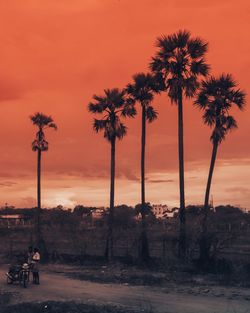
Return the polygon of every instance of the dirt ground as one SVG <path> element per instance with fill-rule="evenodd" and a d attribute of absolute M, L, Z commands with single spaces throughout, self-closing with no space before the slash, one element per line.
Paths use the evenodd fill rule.
<path fill-rule="evenodd" d="M 0 291 L 13 295 L 10 299 L 10 304 L 31 303 L 43 303 L 44 306 L 51 301 L 68 302 L 103 305 L 108 305 L 119 308 L 125 308 L 147 313 L 250 313 L 250 289 L 238 287 L 217 286 L 211 283 L 205 283 L 202 277 L 197 277 L 192 281 L 184 280 L 182 284 L 181 281 L 163 279 L 162 273 L 154 274 L 150 284 L 150 278 L 146 286 L 145 275 L 141 275 L 141 280 L 137 281 L 128 281 L 127 283 L 125 278 L 121 279 L 121 272 L 114 269 L 116 280 L 108 283 L 103 279 L 91 281 L 91 277 L 95 277 L 87 267 L 84 271 L 82 267 L 61 265 L 51 265 L 42 267 L 41 272 L 41 283 L 39 286 L 30 284 L 26 290 L 18 285 L 7 285 L 5 275 L 7 266 L 0 266 Z M 101 272 L 105 278 L 105 272 L 111 270 L 106 266 L 99 266 L 95 269 L 99 277 Z"/>

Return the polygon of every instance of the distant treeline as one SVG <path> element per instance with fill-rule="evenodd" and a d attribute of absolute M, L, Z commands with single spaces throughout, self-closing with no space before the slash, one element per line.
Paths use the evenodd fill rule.
<path fill-rule="evenodd" d="M 106 219 L 108 215 L 108 210 L 103 209 L 103 210 L 98 207 L 91 207 L 82 205 L 78 205 L 72 210 L 66 209 L 61 206 L 58 206 L 54 208 L 46 209 L 47 208 L 41 210 L 42 222 L 46 224 L 49 222 L 53 224 L 70 224 L 75 221 L 79 223 L 93 218 L 94 212 L 101 211 L 97 219 L 100 221 Z M 244 211 L 238 207 L 230 205 L 220 205 L 209 211 L 210 219 L 214 219 L 221 223 L 243 223 L 250 224 L 250 212 Z M 124 227 L 129 227 L 134 225 L 140 218 L 140 213 L 136 206 L 120 205 L 115 207 L 114 216 L 115 224 Z M 36 208 L 0 208 L 0 215 L 14 215 L 16 214 L 21 215 L 25 218 L 29 218 L 31 219 L 35 217 Z M 187 220 L 191 220 L 195 217 L 201 217 L 203 206 L 195 205 L 186 206 Z M 157 219 L 151 209 L 149 210 L 147 216 L 148 222 L 155 223 L 164 222 L 168 217 Z M 174 213 L 173 219 L 178 219 L 178 213 Z"/>

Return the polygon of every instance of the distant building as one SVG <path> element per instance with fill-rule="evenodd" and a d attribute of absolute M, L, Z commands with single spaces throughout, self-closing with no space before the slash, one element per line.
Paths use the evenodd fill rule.
<path fill-rule="evenodd" d="M 152 205 L 152 212 L 155 216 L 157 219 L 161 219 L 165 217 L 166 213 L 168 210 L 168 206 L 166 205 L 159 204 L 155 205 L 156 204 Z"/>
<path fill-rule="evenodd" d="M 30 219 L 21 214 L 0 214 L 0 226 L 9 227 L 19 226 L 23 226 L 29 224 L 30 224 Z"/>
<path fill-rule="evenodd" d="M 170 209 L 168 209 L 165 215 L 165 218 L 173 218 L 178 214 L 179 210 L 180 209 L 175 207 Z"/>
<path fill-rule="evenodd" d="M 104 207 L 100 207 L 98 208 L 92 209 L 91 214 L 93 219 L 101 219 L 106 212 L 108 210 Z"/>
<path fill-rule="evenodd" d="M 16 207 L 11 205 L 10 205 L 7 203 L 5 203 L 5 205 L 0 207 L 0 210 L 7 209 L 13 209 Z"/>
<path fill-rule="evenodd" d="M 211 195 L 209 205 L 211 211 L 215 212 L 215 208 L 213 199 L 213 195 Z"/>
<path fill-rule="evenodd" d="M 178 208 L 170 208 L 166 205 L 159 204 L 155 204 L 153 205 L 152 206 L 152 211 L 155 216 L 157 219 L 172 218 L 178 213 Z"/>

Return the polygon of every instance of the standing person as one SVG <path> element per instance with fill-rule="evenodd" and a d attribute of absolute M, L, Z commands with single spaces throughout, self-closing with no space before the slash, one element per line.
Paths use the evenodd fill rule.
<path fill-rule="evenodd" d="M 33 284 L 37 284 L 41 283 L 39 281 L 39 269 L 40 255 L 39 250 L 36 248 L 34 248 L 34 252 L 32 260 L 33 266 L 32 265 L 33 280 Z"/>
<path fill-rule="evenodd" d="M 32 246 L 29 246 L 27 254 L 27 263 L 30 265 L 32 262 L 34 253 L 33 248 Z"/>
<path fill-rule="evenodd" d="M 29 282 L 30 270 L 32 270 L 33 262 L 33 257 L 34 253 L 33 248 L 32 246 L 29 246 L 27 254 L 27 262 L 29 266 L 28 280 Z"/>

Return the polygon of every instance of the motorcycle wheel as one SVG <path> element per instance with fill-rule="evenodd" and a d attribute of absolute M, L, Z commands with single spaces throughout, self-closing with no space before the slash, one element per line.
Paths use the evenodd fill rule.
<path fill-rule="evenodd" d="M 26 288 L 27 288 L 28 280 L 28 276 L 25 272 L 25 274 L 23 274 L 22 281 L 23 287 Z"/>
<path fill-rule="evenodd" d="M 7 284 L 12 284 L 13 282 L 13 281 L 8 275 L 7 277 Z"/>

